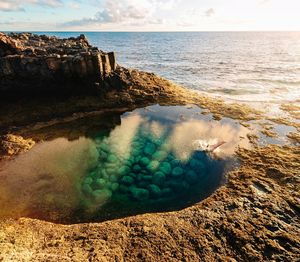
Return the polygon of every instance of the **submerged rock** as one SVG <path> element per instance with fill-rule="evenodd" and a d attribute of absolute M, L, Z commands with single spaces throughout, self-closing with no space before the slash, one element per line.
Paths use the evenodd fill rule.
<path fill-rule="evenodd" d="M 184 171 L 181 167 L 175 167 L 172 171 L 172 175 L 175 176 L 179 176 L 183 175 Z"/>
<path fill-rule="evenodd" d="M 147 200 L 149 197 L 149 192 L 148 190 L 143 188 L 131 187 L 130 190 L 131 193 L 133 198 L 134 198 L 139 201 Z"/>
<path fill-rule="evenodd" d="M 170 163 L 166 162 L 163 162 L 160 166 L 159 168 L 161 172 L 166 173 L 164 174 L 169 175 L 171 173 L 172 169 Z"/>

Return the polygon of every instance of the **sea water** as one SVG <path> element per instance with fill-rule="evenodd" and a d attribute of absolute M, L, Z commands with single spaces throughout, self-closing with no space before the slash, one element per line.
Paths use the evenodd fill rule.
<path fill-rule="evenodd" d="M 138 32 L 83 32 L 92 44 L 105 51 L 112 51 L 116 52 L 118 63 L 123 66 L 153 72 L 186 87 L 230 100 L 248 103 L 255 103 L 255 106 L 268 107 L 278 104 L 299 101 L 300 93 L 300 32 L 158 32 L 150 32 L 146 33 Z M 53 32 L 48 34 L 56 35 L 62 37 L 78 36 L 80 32 Z"/>

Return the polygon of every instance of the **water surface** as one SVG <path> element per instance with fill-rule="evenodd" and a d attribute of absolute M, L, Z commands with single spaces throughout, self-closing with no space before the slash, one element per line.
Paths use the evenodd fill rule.
<path fill-rule="evenodd" d="M 215 191 L 225 180 L 225 173 L 236 163 L 235 152 L 238 146 L 249 147 L 249 143 L 246 137 L 248 130 L 229 120 L 219 122 L 212 120 L 210 116 L 202 116 L 200 108 L 176 106 L 169 107 L 152 106 L 123 114 L 118 122 L 116 115 L 104 116 L 96 122 L 94 117 L 91 125 L 77 136 L 71 131 L 75 127 L 69 123 L 70 137 L 63 131 L 67 127 L 57 127 L 57 137 L 50 131 L 51 135 L 47 141 L 39 143 L 28 152 L 5 164 L 0 171 L 0 202 L 1 206 L 0 217 L 17 217 L 26 216 L 64 223 L 75 223 L 91 221 L 98 221 L 151 212 L 162 212 L 182 209 L 200 201 Z M 101 122 L 111 122 L 115 124 L 100 126 Z M 79 122 L 86 127 L 86 121 Z"/>

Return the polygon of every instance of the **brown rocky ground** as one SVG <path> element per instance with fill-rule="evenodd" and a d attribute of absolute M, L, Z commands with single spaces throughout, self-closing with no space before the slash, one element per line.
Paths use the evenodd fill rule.
<path fill-rule="evenodd" d="M 242 163 L 238 169 L 229 173 L 227 183 L 205 200 L 193 206 L 177 212 L 147 214 L 99 223 L 91 223 L 72 225 L 61 225 L 27 218 L 4 220 L 0 221 L 0 261 L 212 261 L 300 261 L 300 150 L 299 146 L 280 146 L 270 145 L 264 147 L 254 146 L 251 150 L 240 149 L 237 153 Z M 263 119 L 262 113 L 245 106 L 224 103 L 220 100 L 209 98 L 176 86 L 171 83 L 152 74 L 119 68 L 108 84 L 115 87 L 96 96 L 75 97 L 58 100 L 54 98 L 38 101 L 21 101 L 14 103 L 1 104 L 0 125 L 3 133 L 21 134 L 26 138 L 2 136 L 2 143 L 19 140 L 17 148 L 29 149 L 25 146 L 30 140 L 30 132 L 70 119 L 79 119 L 84 113 L 102 110 L 107 111 L 117 108 L 124 111 L 156 103 L 169 105 L 188 104 L 195 104 L 210 111 L 216 119 L 226 116 L 236 119 L 247 125 L 248 120 Z M 21 151 L 10 149 L 11 155 Z M 36 132 L 37 139 L 44 139 L 40 136 Z"/>

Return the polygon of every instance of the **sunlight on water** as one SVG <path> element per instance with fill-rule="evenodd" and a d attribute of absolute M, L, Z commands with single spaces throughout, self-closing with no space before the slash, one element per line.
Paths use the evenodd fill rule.
<path fill-rule="evenodd" d="M 137 111 L 125 114 L 122 118 L 121 125 L 117 126 L 104 136 L 100 129 L 99 134 L 89 138 L 82 137 L 73 141 L 69 141 L 65 138 L 58 138 L 51 141 L 39 143 L 30 151 L 7 163 L 0 171 L 0 217 L 15 217 L 26 216 L 66 223 L 72 223 L 86 221 L 97 221 L 141 213 L 150 212 L 176 210 L 193 204 L 211 194 L 224 180 L 224 172 L 232 163 L 237 146 L 249 147 L 248 139 L 240 139 L 246 136 L 247 130 L 243 127 L 212 121 L 205 121 L 199 117 L 187 119 L 182 121 L 171 121 L 174 117 L 168 115 L 168 110 L 156 106 L 151 108 L 160 109 L 158 113 Z"/>

